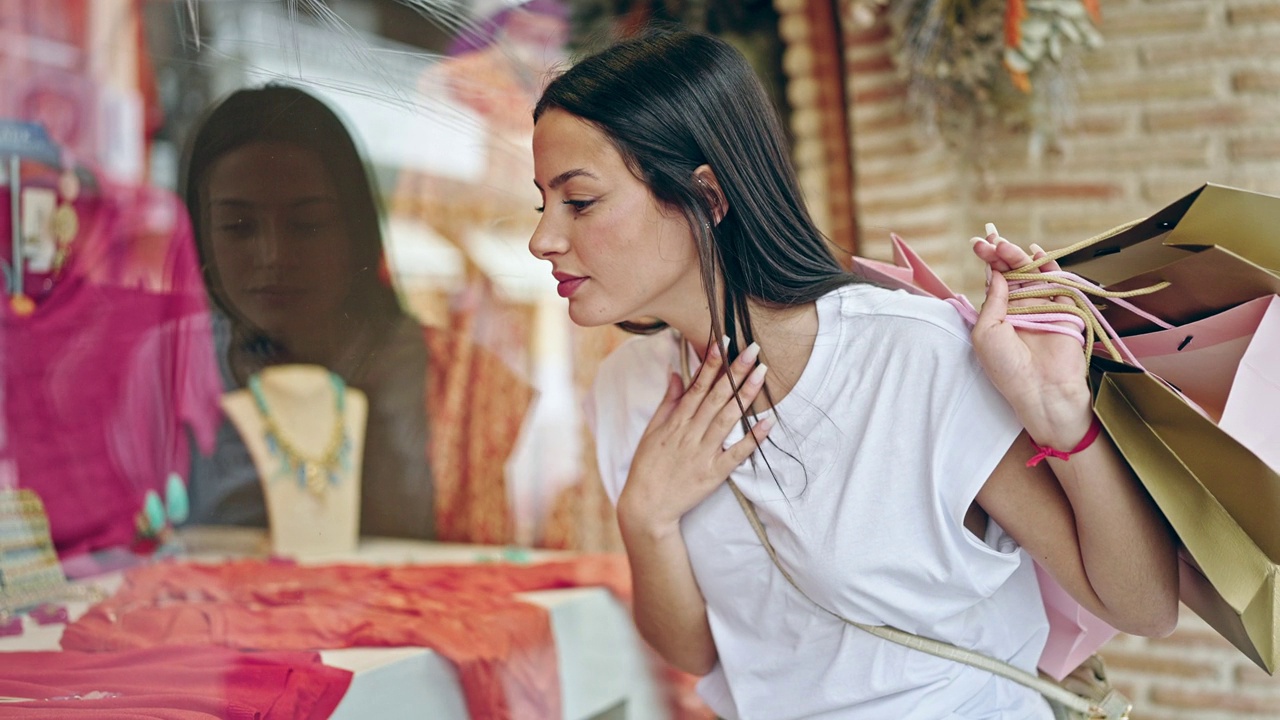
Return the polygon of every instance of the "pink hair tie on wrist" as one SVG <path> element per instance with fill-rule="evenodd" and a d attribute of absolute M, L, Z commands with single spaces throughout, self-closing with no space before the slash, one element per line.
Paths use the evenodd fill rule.
<path fill-rule="evenodd" d="M 1066 461 L 1073 455 L 1083 451 L 1091 445 L 1098 436 L 1101 430 L 1101 423 L 1095 415 L 1089 428 L 1083 438 L 1073 449 L 1064 452 L 1047 446 L 1042 446 L 1033 439 L 1030 440 L 1038 452 L 1026 462 L 1026 467 L 1034 467 L 1047 458 L 1051 457 Z"/>

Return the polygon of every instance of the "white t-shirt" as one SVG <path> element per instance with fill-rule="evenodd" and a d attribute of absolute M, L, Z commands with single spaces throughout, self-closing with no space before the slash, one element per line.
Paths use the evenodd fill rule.
<path fill-rule="evenodd" d="M 755 506 L 782 561 L 813 600 L 857 622 L 889 625 L 999 657 L 1033 673 L 1049 631 L 1030 557 L 992 521 L 983 541 L 963 528 L 966 511 L 1021 429 L 1012 410 L 979 366 L 965 326 L 953 308 L 940 301 L 864 285 L 849 285 L 818 300 L 819 331 L 812 355 L 796 386 L 775 408 L 780 420 L 764 449 L 772 474 L 758 453 L 731 476 Z M 772 563 L 726 484 L 684 516 L 680 526 L 703 597 L 720 660 L 699 685 L 700 695 L 724 718 L 879 718 L 906 719 L 1052 718 L 1051 710 L 1036 692 L 990 673 L 893 644 L 834 619 L 799 595 Z M 590 409 L 604 485 L 615 504 L 625 482 L 635 448 L 684 350 L 673 330 L 627 342 L 606 360 L 598 373 Z M 743 437 L 738 427 L 727 442 Z"/>

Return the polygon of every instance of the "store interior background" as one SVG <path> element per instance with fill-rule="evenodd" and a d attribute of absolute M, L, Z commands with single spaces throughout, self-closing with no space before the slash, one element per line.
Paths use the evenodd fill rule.
<path fill-rule="evenodd" d="M 424 322 L 460 326 L 532 381 L 541 395 L 507 470 L 519 544 L 587 550 L 619 550 L 611 512 L 596 477 L 580 406 L 597 362 L 625 336 L 612 329 L 585 330 L 571 326 L 547 266 L 526 252 L 539 198 L 532 182 L 530 108 L 548 74 L 615 28 L 655 17 L 723 34 L 748 52 L 786 119 L 801 180 L 818 222 L 842 252 L 886 258 L 890 230 L 903 235 L 955 287 L 977 298 L 982 270 L 967 260 L 968 238 L 992 221 L 1010 238 L 1057 248 L 1155 211 L 1210 181 L 1280 195 L 1280 3 L 1258 0 L 1102 0 L 1101 47 L 1068 57 L 1049 122 L 981 118 L 970 125 L 967 107 L 921 112 L 921 84 L 900 65 L 903 15 L 875 0 L 669 1 L 657 0 L 327 0 L 2 0 L 5 76 L 45 89 L 43 117 L 64 118 L 63 137 L 115 179 L 177 190 L 186 136 L 209 104 L 238 88 L 282 81 L 311 89 L 340 111 L 365 151 L 383 196 L 390 270 L 405 303 Z M 1186 610 L 1177 633 L 1163 640 L 1118 637 L 1103 652 L 1145 720 L 1238 720 L 1280 717 L 1280 683 L 1260 671 Z M 80 44 L 59 41 L 58 24 L 66 12 L 86 19 Z M 13 112 L 20 90 L 12 86 L 0 96 Z"/>

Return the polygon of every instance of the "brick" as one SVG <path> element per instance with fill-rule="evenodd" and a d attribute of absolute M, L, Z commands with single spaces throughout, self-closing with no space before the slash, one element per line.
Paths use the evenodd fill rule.
<path fill-rule="evenodd" d="M 1133 46 L 1119 46 L 1112 44 L 1094 50 L 1083 52 L 1079 54 L 1081 66 L 1088 78 L 1101 74 L 1110 74 L 1132 69 L 1136 71 L 1139 63 L 1138 52 Z"/>
<path fill-rule="evenodd" d="M 1228 8 L 1227 13 L 1227 20 L 1231 25 L 1246 26 L 1280 22 L 1280 4 L 1273 2 L 1265 2 L 1237 6 Z"/>
<path fill-rule="evenodd" d="M 1107 40 L 1126 38 L 1144 38 L 1152 36 L 1190 33 L 1202 31 L 1208 26 L 1209 16 L 1208 8 L 1202 5 L 1154 9 L 1147 6 L 1124 12 L 1110 12 L 1105 14 L 1100 28 Z"/>
<path fill-rule="evenodd" d="M 1129 207 L 1119 208 L 1110 207 L 1086 212 L 1046 215 L 1041 221 L 1042 236 L 1046 247 L 1060 247 L 1084 240 L 1122 224 L 1151 213 Z"/>
<path fill-rule="evenodd" d="M 865 120 L 855 120 L 855 133 L 864 133 L 906 127 L 918 120 L 907 113 L 904 107 L 898 107 L 891 113 L 878 117 Z"/>
<path fill-rule="evenodd" d="M 1143 63 L 1151 67 L 1161 68 L 1182 65 L 1200 65 L 1213 60 L 1240 59 L 1253 59 L 1272 56 L 1280 52 L 1280 33 L 1273 33 L 1243 36 L 1236 33 L 1220 33 L 1206 34 L 1208 39 L 1192 39 L 1183 38 L 1173 41 L 1154 43 L 1144 46 L 1140 53 Z"/>
<path fill-rule="evenodd" d="M 1243 69 L 1232 75 L 1232 87 L 1236 92 L 1245 93 L 1264 93 L 1271 94 L 1280 93 L 1280 72 L 1268 70 L 1254 69 Z"/>
<path fill-rule="evenodd" d="M 955 166 L 940 158 L 926 164 L 898 165 L 874 171 L 868 171 L 860 169 L 856 172 L 858 185 L 863 188 L 881 188 L 918 182 L 923 178 L 934 178 L 941 177 L 954 172 Z"/>
<path fill-rule="evenodd" d="M 1249 161 L 1280 159 L 1280 136 L 1272 136 L 1270 137 L 1248 138 L 1231 140 L 1228 145 L 1228 155 L 1232 160 Z"/>
<path fill-rule="evenodd" d="M 1258 113 L 1241 104 L 1215 104 L 1206 106 L 1150 109 L 1145 111 L 1143 125 L 1146 130 L 1155 132 L 1192 130 L 1202 128 L 1218 128 L 1235 126 L 1258 119 Z"/>
<path fill-rule="evenodd" d="M 910 195 L 870 200 L 861 200 L 859 204 L 861 211 L 870 214 L 886 214 L 904 211 L 916 211 L 928 208 L 949 207 L 956 201 L 955 194 L 949 191 L 936 191 L 918 195 Z"/>
<path fill-rule="evenodd" d="M 859 247 L 885 249 L 880 257 L 890 257 L 892 252 L 888 237 L 890 232 L 895 232 L 914 245 L 917 241 L 935 238 L 945 238 L 955 235 L 950 222 L 938 222 L 936 223 L 894 223 L 891 227 L 881 223 L 877 225 L 860 224 L 860 233 L 863 239 Z"/>
<path fill-rule="evenodd" d="M 1071 133 L 1081 135 L 1116 135 L 1124 133 L 1131 125 L 1132 113 L 1092 113 L 1079 115 L 1067 130 Z"/>
<path fill-rule="evenodd" d="M 1205 167 L 1208 163 L 1210 142 L 1208 137 L 1193 137 L 1174 143 L 1162 143 L 1141 139 L 1099 139 L 1083 142 L 1077 138 L 1070 138 L 1065 141 L 1065 153 L 1059 165 L 1066 168 L 1082 168 L 1092 173 L 1109 171 L 1130 171 L 1148 167 L 1176 166 Z"/>
<path fill-rule="evenodd" d="M 902 100 L 906 98 L 907 89 L 904 83 L 892 83 L 879 87 L 875 87 L 861 90 L 854 93 L 852 101 L 854 104 L 865 103 L 871 103 Z"/>
<path fill-rule="evenodd" d="M 1280 695 L 1247 695 L 1234 692 L 1217 692 L 1208 690 L 1178 689 L 1167 687 L 1157 687 L 1152 689 L 1151 698 L 1154 704 L 1185 709 L 1215 710 L 1219 712 L 1258 713 L 1273 717 L 1276 710 L 1280 705 Z"/>
<path fill-rule="evenodd" d="M 896 64 L 891 56 L 886 52 L 861 59 L 851 61 L 846 63 L 846 72 L 851 74 L 855 73 L 878 72 L 896 72 L 897 68 Z"/>
<path fill-rule="evenodd" d="M 1079 87 L 1079 95 L 1081 102 L 1087 105 L 1103 103 L 1163 100 L 1180 100 L 1211 97 L 1214 93 L 1213 77 L 1206 73 L 1187 76 L 1144 77 L 1124 79 L 1095 78 Z"/>
<path fill-rule="evenodd" d="M 1140 652 L 1122 652 L 1111 650 L 1104 655 L 1109 670 L 1116 670 L 1140 674 L 1191 679 L 1210 679 L 1220 676 L 1219 663 L 1211 661 L 1196 661 L 1172 657 L 1162 657 Z"/>
<path fill-rule="evenodd" d="M 1093 182 L 1041 182 L 1037 183 L 1007 184 L 984 190 L 979 192 L 978 199 L 983 202 L 996 201 L 1043 200 L 1101 200 L 1114 199 L 1123 195 L 1123 188 L 1113 183 Z"/>
<path fill-rule="evenodd" d="M 917 139 L 909 135 L 905 135 L 897 139 L 883 143 L 878 143 L 870 147 L 858 147 L 858 160 L 863 160 L 890 157 L 910 156 L 921 147 Z"/>
<path fill-rule="evenodd" d="M 844 36 L 844 41 L 847 46 L 861 46 L 887 42 L 892 35 L 888 24 L 882 21 L 868 28 L 856 30 Z"/>

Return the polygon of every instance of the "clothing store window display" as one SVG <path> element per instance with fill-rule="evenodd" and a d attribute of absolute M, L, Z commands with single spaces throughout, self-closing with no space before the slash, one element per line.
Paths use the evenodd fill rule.
<path fill-rule="evenodd" d="M 649 33 L 584 59 L 549 84 L 534 112 L 534 179 L 544 202 L 529 251 L 550 263 L 573 321 L 586 327 L 613 323 L 643 335 L 623 345 L 600 367 L 590 407 L 602 478 L 616 509 L 632 572 L 635 622 L 648 642 L 675 666 L 703 676 L 698 692 L 723 718 L 1049 718 L 1052 710 L 1035 691 L 985 671 L 889 642 L 832 615 L 946 641 L 1034 672 L 1048 628 L 1034 570 L 1035 559 L 1084 607 L 1124 632 L 1155 637 L 1171 633 L 1177 618 L 1176 554 L 1170 531 L 1104 432 L 1096 435 L 1081 343 L 1057 332 L 1015 329 L 1005 321 L 1009 289 L 1001 272 L 1031 261 L 1025 250 L 993 233 L 974 242 L 975 256 L 993 271 L 982 313 L 971 329 L 948 303 L 883 289 L 843 270 L 805 210 L 774 110 L 743 57 L 724 41 L 691 33 Z M 778 556 L 776 565 L 751 523 L 755 514 Z M 1038 447 L 1064 451 L 1031 464 Z"/>
<path fill-rule="evenodd" d="M 47 514 L 53 545 L 68 568 L 95 567 L 90 555 L 102 550 L 134 547 L 139 535 L 138 520 L 150 498 L 171 497 L 180 508 L 191 445 L 210 449 L 218 419 L 218 381 L 212 353 L 207 304 L 184 207 L 171 192 L 114 178 L 93 161 L 76 155 L 41 123 L 1 119 L 3 168 L 1 184 L 6 198 L 0 211 L 0 265 L 5 269 L 4 300 L 0 305 L 0 489 L 23 488 L 37 493 Z"/>
<path fill-rule="evenodd" d="M 341 432 L 327 433 L 336 421 L 315 423 L 323 447 L 310 458 L 299 449 L 303 441 L 266 421 L 283 398 L 272 395 L 270 369 L 301 364 L 326 369 L 333 375 L 332 388 L 325 388 L 329 415 L 336 416 L 349 387 L 368 400 L 360 467 L 360 534 L 367 535 L 500 543 L 510 541 L 511 525 L 503 471 L 532 395 L 529 386 L 494 356 L 447 329 L 425 328 L 401 308 L 384 260 L 379 194 L 350 133 L 331 108 L 304 90 L 284 85 L 237 91 L 210 110 L 192 136 L 185 163 L 185 195 L 192 218 L 208 291 L 216 310 L 214 339 L 226 389 L 249 389 L 269 432 L 265 441 L 294 479 L 320 493 L 328 483 L 341 483 L 350 445 Z M 196 459 L 191 478 L 191 522 L 264 526 L 268 520 L 262 486 L 282 479 L 259 475 L 236 428 L 224 422 L 213 454 Z"/>

